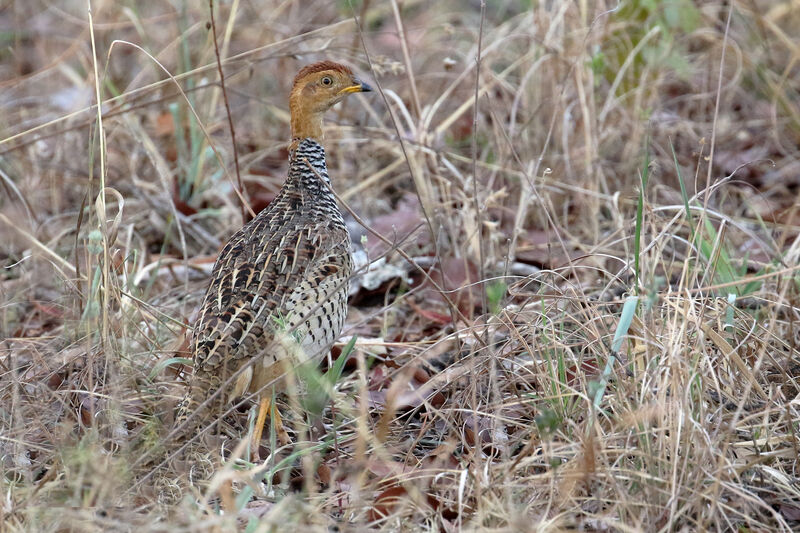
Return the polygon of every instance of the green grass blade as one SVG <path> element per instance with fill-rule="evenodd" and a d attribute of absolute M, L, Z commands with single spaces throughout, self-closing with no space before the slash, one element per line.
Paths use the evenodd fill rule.
<path fill-rule="evenodd" d="M 645 161 L 641 176 L 639 195 L 637 206 L 635 231 L 634 240 L 634 269 L 636 280 L 635 292 L 638 293 L 641 282 L 640 261 L 641 238 L 643 219 L 644 192 L 647 186 L 649 174 L 649 136 L 645 141 Z"/>
<path fill-rule="evenodd" d="M 598 410 L 608 382 L 616 360 L 616 355 L 619 351 L 622 345 L 622 341 L 627 334 L 631 323 L 638 305 L 639 296 L 629 296 L 624 303 L 622 311 L 612 343 L 610 356 L 603 371 L 601 378 L 600 383 L 595 392 L 593 404 Z"/>

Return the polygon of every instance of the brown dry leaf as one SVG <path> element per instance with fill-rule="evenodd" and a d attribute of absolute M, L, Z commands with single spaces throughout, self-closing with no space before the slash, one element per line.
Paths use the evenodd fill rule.
<path fill-rule="evenodd" d="M 63 308 L 57 305 L 48 303 L 43 303 L 38 301 L 34 301 L 33 304 L 34 308 L 41 312 L 41 313 L 51 317 L 58 318 L 58 319 L 63 318 Z"/>
<path fill-rule="evenodd" d="M 55 372 L 50 375 L 46 382 L 48 387 L 52 390 L 56 390 L 64 383 L 66 376 L 66 371 L 58 371 L 60 372 Z"/>
<path fill-rule="evenodd" d="M 78 394 L 80 401 L 78 407 L 78 418 L 82 425 L 82 426 L 87 428 L 93 426 L 93 414 L 97 414 L 98 407 L 95 401 L 95 398 L 84 391 L 80 391 Z"/>
<path fill-rule="evenodd" d="M 519 242 L 516 253 L 516 258 L 527 263 L 534 264 L 543 268 L 548 268 L 552 266 L 551 261 L 553 259 L 552 246 L 550 245 L 552 236 L 550 232 L 543 230 L 528 230 L 519 236 Z"/>
<path fill-rule="evenodd" d="M 431 322 L 444 325 L 452 322 L 452 316 L 432 310 L 427 310 L 422 308 L 418 305 L 410 298 L 406 300 L 409 306 L 419 315 Z"/>
<path fill-rule="evenodd" d="M 375 458 L 373 459 L 369 459 L 366 466 L 369 471 L 380 479 L 391 478 L 408 472 L 412 469 L 401 463 L 386 459 Z"/>
<path fill-rule="evenodd" d="M 34 300 L 32 303 L 33 310 L 13 333 L 10 337 L 21 338 L 34 338 L 42 336 L 63 323 L 63 308 L 54 304 L 44 303 Z"/>
<path fill-rule="evenodd" d="M 368 378 L 368 390 L 373 391 L 378 391 L 388 386 L 386 365 L 376 365 L 369 371 Z"/>
<path fill-rule="evenodd" d="M 569 255 L 565 254 L 564 249 L 556 236 L 551 232 L 543 230 L 529 230 L 520 236 L 519 245 L 516 252 L 516 259 L 521 262 L 531 264 L 543 269 L 553 269 L 568 265 L 570 261 L 577 262 L 585 257 L 585 253 L 564 241 Z"/>
<path fill-rule="evenodd" d="M 473 413 L 465 416 L 463 425 L 464 429 L 464 435 L 468 444 L 475 447 L 479 436 L 481 449 L 486 453 L 490 455 L 497 455 L 503 451 L 499 448 L 506 448 L 509 438 L 505 425 L 491 417 L 478 413 L 476 417 Z"/>
<path fill-rule="evenodd" d="M 326 486 L 330 485 L 332 478 L 332 472 L 330 467 L 325 463 L 321 463 L 317 469 L 317 474 L 318 478 L 322 484 Z"/>
<path fill-rule="evenodd" d="M 599 369 L 598 362 L 593 359 L 581 361 L 579 364 L 573 364 L 568 366 L 565 370 L 568 386 L 574 386 L 582 381 L 587 381 L 596 377 L 599 375 Z"/>
<path fill-rule="evenodd" d="M 800 521 L 800 506 L 791 504 L 781 504 L 779 507 L 779 512 L 785 519 L 793 521 Z"/>
<path fill-rule="evenodd" d="M 473 312 L 481 301 L 481 284 L 476 283 L 479 277 L 476 265 L 467 258 L 448 257 L 441 260 L 429 273 L 430 279 L 447 292 L 448 298 L 457 306 L 461 313 L 468 317 L 472 316 Z M 433 285 L 424 278 L 420 277 L 418 281 L 422 286 L 418 293 L 424 302 L 431 301 L 446 302 L 446 300 Z"/>
<path fill-rule="evenodd" d="M 407 490 L 401 486 L 392 486 L 379 494 L 375 499 L 374 505 L 369 511 L 366 519 L 370 522 L 374 522 L 387 517 L 394 511 L 397 506 L 407 495 Z"/>
<path fill-rule="evenodd" d="M 406 194 L 397 204 L 394 211 L 377 217 L 370 221 L 369 226 L 375 231 L 391 241 L 402 238 L 415 229 L 424 219 L 421 213 L 418 200 L 415 196 Z M 370 257 L 378 257 L 386 252 L 390 247 L 381 240 L 369 236 L 368 239 L 367 250 Z M 423 248 L 430 244 L 430 237 L 428 231 L 423 229 L 414 236 L 404 241 L 404 248 L 414 245 Z"/>
<path fill-rule="evenodd" d="M 172 136 L 175 132 L 175 126 L 172 113 L 168 111 L 162 111 L 157 116 L 155 120 L 155 134 L 158 136 Z"/>
<path fill-rule="evenodd" d="M 375 499 L 373 507 L 368 511 L 367 518 L 369 522 L 374 522 L 390 516 L 404 500 L 412 498 L 406 487 L 394 484 L 381 492 Z M 433 494 L 426 491 L 424 487 L 415 487 L 424 492 L 424 500 L 431 509 L 438 510 L 442 506 L 442 502 Z M 444 512 L 450 520 L 458 517 L 457 512 L 450 509 L 445 509 Z"/>
<path fill-rule="evenodd" d="M 176 209 L 181 213 L 187 216 L 195 215 L 198 212 L 196 208 L 188 204 L 180 197 L 179 188 L 178 183 L 176 178 L 173 183 L 172 199 Z"/>
<path fill-rule="evenodd" d="M 765 159 L 769 157 L 769 151 L 767 146 L 761 143 L 753 144 L 750 142 L 745 142 L 729 148 L 716 151 L 714 163 L 720 166 L 726 174 L 730 174 L 735 171 L 738 177 L 742 178 L 753 177 L 760 174 L 758 162 L 763 164 Z"/>
<path fill-rule="evenodd" d="M 397 404 L 397 408 L 402 410 L 409 409 L 414 409 L 428 403 L 435 408 L 441 407 L 445 402 L 445 397 L 443 393 L 439 391 L 433 392 L 427 389 L 418 388 L 418 389 L 407 391 L 398 396 L 396 400 Z"/>
<path fill-rule="evenodd" d="M 434 384 L 427 385 L 431 377 L 420 367 L 411 367 L 402 372 L 393 374 L 394 381 L 391 377 L 383 377 L 385 371 L 377 371 L 377 367 L 370 373 L 376 381 L 370 381 L 369 401 L 373 407 L 388 408 L 388 412 L 403 411 L 417 408 L 425 404 L 426 402 L 437 408 L 442 406 L 446 400 L 444 394 L 434 388 Z"/>

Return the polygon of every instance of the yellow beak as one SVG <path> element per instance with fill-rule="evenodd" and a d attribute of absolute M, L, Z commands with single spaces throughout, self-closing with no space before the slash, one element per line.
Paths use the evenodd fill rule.
<path fill-rule="evenodd" d="M 367 84 L 356 79 L 354 79 L 355 84 L 351 86 L 346 87 L 341 90 L 339 94 L 348 94 L 360 92 L 371 92 L 372 88 Z"/>

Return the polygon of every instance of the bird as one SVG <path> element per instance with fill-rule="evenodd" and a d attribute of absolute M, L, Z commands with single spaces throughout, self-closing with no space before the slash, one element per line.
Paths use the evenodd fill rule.
<path fill-rule="evenodd" d="M 206 401 L 213 396 L 226 403 L 237 397 L 256 393 L 260 398 L 253 440 L 257 450 L 272 397 L 270 385 L 277 388 L 286 372 L 295 366 L 324 355 L 342 332 L 347 312 L 348 283 L 353 267 L 350 248 L 350 237 L 332 190 L 323 145 L 323 116 L 332 106 L 351 94 L 372 91 L 371 87 L 356 76 L 348 66 L 327 60 L 304 66 L 295 76 L 289 98 L 291 134 L 288 175 L 276 198 L 263 210 L 234 234 L 219 253 L 211 273 L 211 278 L 194 325 L 191 343 L 193 370 L 186 393 L 179 405 L 175 423 L 182 424 L 190 418 L 201 420 L 215 402 Z M 290 440 L 276 408 L 271 419 L 282 444 L 288 444 Z"/>

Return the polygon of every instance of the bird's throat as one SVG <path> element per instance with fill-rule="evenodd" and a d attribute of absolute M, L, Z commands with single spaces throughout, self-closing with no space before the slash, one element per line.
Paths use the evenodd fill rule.
<path fill-rule="evenodd" d="M 292 144 L 291 148 L 295 148 L 298 142 L 303 139 L 308 138 L 313 139 L 321 144 L 323 137 L 323 113 L 318 111 L 309 109 L 298 102 L 294 101 L 290 101 L 291 123 L 291 136 Z"/>

